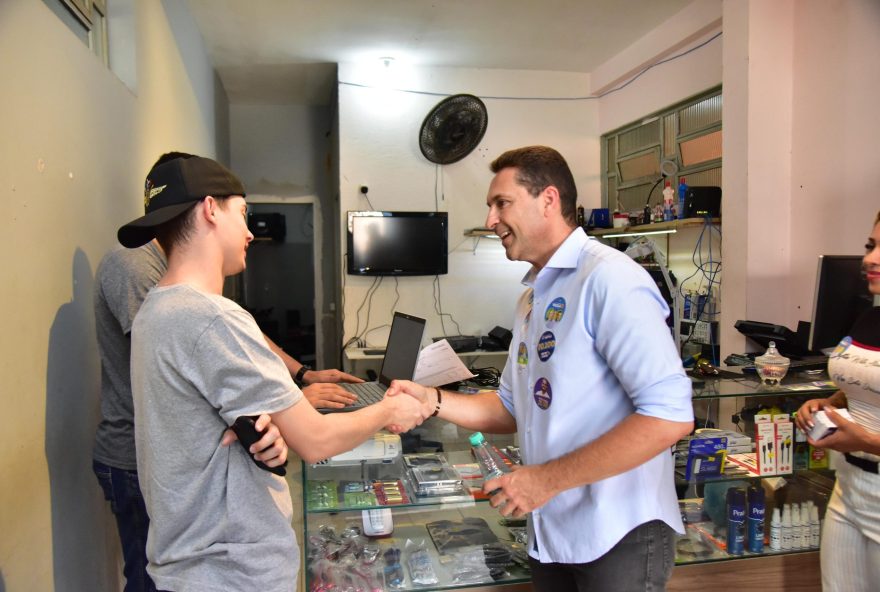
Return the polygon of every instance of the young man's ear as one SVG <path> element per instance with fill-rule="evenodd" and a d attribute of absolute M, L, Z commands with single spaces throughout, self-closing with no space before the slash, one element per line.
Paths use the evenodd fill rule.
<path fill-rule="evenodd" d="M 200 204 L 200 213 L 205 219 L 213 222 L 218 204 L 216 200 L 211 196 L 206 196 L 204 200 Z"/>

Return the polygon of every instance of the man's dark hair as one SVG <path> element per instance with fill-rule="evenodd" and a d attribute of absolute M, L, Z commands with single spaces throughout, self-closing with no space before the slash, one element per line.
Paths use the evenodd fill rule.
<path fill-rule="evenodd" d="M 505 152 L 491 163 L 490 168 L 493 173 L 497 173 L 506 168 L 516 168 L 516 182 L 525 187 L 532 196 L 536 197 L 546 188 L 551 185 L 555 186 L 559 192 L 562 217 L 572 225 L 576 225 L 577 190 L 571 171 L 562 155 L 552 148 L 544 146 L 528 146 Z"/>

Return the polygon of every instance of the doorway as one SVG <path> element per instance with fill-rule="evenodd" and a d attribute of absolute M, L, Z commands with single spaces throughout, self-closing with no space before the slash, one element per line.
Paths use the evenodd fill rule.
<path fill-rule="evenodd" d="M 323 362 L 316 353 L 320 351 L 316 329 L 315 235 L 315 206 L 310 200 L 264 202 L 255 197 L 248 197 L 248 225 L 255 237 L 248 250 L 247 267 L 240 280 L 239 303 L 252 314 L 263 332 L 297 361 L 317 367 Z"/>

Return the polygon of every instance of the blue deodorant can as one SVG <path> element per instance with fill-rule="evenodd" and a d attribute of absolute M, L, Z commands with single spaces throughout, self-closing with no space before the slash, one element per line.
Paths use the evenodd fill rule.
<path fill-rule="evenodd" d="M 729 554 L 736 555 L 742 555 L 744 551 L 744 547 L 746 530 L 746 495 L 743 489 L 733 487 L 728 489 L 726 498 L 727 506 L 727 550 Z"/>
<path fill-rule="evenodd" d="M 752 553 L 763 553 L 764 547 L 765 493 L 761 486 L 750 486 L 748 491 L 747 545 L 748 551 Z"/>

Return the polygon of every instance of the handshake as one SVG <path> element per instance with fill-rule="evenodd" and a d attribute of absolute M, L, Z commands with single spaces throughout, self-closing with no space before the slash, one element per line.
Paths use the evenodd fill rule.
<path fill-rule="evenodd" d="M 381 404 L 387 407 L 390 417 L 385 429 L 397 434 L 408 431 L 421 424 L 429 417 L 436 416 L 440 409 L 441 397 L 439 389 L 432 387 L 427 387 L 407 380 L 394 380 L 389 387 Z"/>

